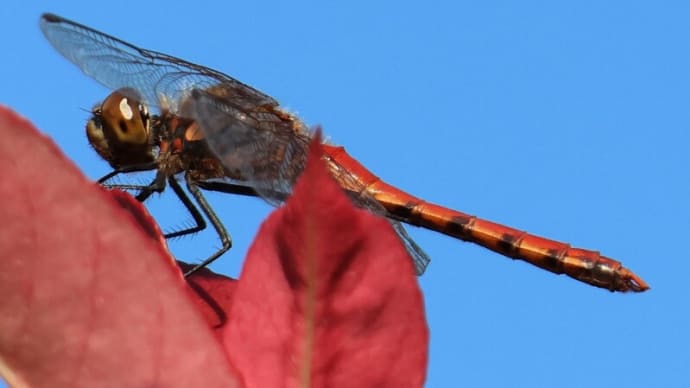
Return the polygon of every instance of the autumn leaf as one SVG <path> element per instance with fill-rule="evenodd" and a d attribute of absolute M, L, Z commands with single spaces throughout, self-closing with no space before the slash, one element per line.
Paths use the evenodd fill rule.
<path fill-rule="evenodd" d="M 312 141 L 308 164 L 285 206 L 272 214 L 262 226 L 249 252 L 236 290 L 224 339 L 232 362 L 243 374 L 249 387 L 418 387 L 423 385 L 427 365 L 428 335 L 421 294 L 411 260 L 389 223 L 362 210 L 355 209 L 327 172 L 321 158 L 320 137 Z"/>

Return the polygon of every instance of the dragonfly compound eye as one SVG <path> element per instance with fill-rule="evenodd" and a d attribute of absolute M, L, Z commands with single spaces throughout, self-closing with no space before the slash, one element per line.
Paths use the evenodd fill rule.
<path fill-rule="evenodd" d="M 149 139 L 148 112 L 141 110 L 142 105 L 136 100 L 116 91 L 106 98 L 103 103 L 101 109 L 103 129 L 111 147 L 115 142 L 121 144 L 138 145 L 147 143 Z"/>
<path fill-rule="evenodd" d="M 86 128 L 87 136 L 91 145 L 101 157 L 108 161 L 113 167 L 128 166 L 152 162 L 155 158 L 153 154 L 153 148 L 150 129 L 150 119 L 147 107 L 139 102 L 134 91 L 130 89 L 121 89 L 110 94 L 100 106 L 96 106 L 92 111 L 92 117 L 87 123 Z"/>

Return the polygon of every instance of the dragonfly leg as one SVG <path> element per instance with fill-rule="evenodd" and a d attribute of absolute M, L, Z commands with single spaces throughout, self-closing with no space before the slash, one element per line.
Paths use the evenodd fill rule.
<path fill-rule="evenodd" d="M 208 191 L 213 191 L 232 194 L 255 197 L 259 196 L 253 188 L 249 186 L 246 186 L 224 182 L 216 181 L 201 181 L 196 183 L 198 187 Z"/>
<path fill-rule="evenodd" d="M 157 192 L 161 192 L 165 185 L 161 188 L 155 179 L 151 183 L 146 185 L 138 184 L 111 184 L 101 183 L 102 186 L 108 189 L 115 189 L 127 191 L 136 190 L 140 192 L 134 197 L 140 202 L 144 202 L 152 193 Z"/>
<path fill-rule="evenodd" d="M 174 176 L 168 176 L 167 182 L 194 220 L 195 225 L 189 228 L 168 233 L 163 236 L 167 239 L 174 238 L 199 232 L 205 229 L 207 225 L 201 212 L 204 213 L 216 231 L 222 243 L 222 247 L 212 255 L 186 272 L 183 276 L 187 277 L 207 266 L 231 248 L 232 244 L 229 234 L 198 188 L 206 188 L 205 185 L 200 185 L 185 174 L 186 185 L 188 190 L 197 202 L 198 208 L 193 202 L 178 183 Z M 166 188 L 166 179 L 164 174 L 158 174 L 149 185 L 133 184 L 108 184 L 107 181 L 118 175 L 131 172 L 149 170 L 146 166 L 133 166 L 114 170 L 98 180 L 101 185 L 110 189 L 133 190 L 140 190 L 136 197 L 139 202 L 143 202 L 155 192 L 161 192 Z M 251 195 L 250 189 L 239 186 L 234 189 L 240 194 Z M 210 185 L 208 190 L 221 191 L 220 189 L 214 190 L 214 186 Z"/>
<path fill-rule="evenodd" d="M 149 185 L 143 187 L 140 191 L 135 198 L 140 202 L 144 202 L 148 198 L 155 192 L 161 193 L 165 189 L 166 183 L 165 175 L 163 173 L 159 172 L 154 179 Z"/>
<path fill-rule="evenodd" d="M 185 278 L 190 276 L 199 270 L 206 267 L 231 248 L 232 244 L 231 237 L 201 192 L 197 183 L 193 181 L 189 175 L 185 175 L 186 184 L 188 190 L 193 196 L 200 208 L 216 231 L 222 244 L 221 248 L 213 254 L 184 273 Z M 191 208 L 186 204 L 184 205 L 188 207 L 188 209 L 194 208 L 198 214 L 198 210 L 189 201 Z"/>
<path fill-rule="evenodd" d="M 109 189 L 132 190 L 138 190 L 139 192 L 135 198 L 140 202 L 144 202 L 153 192 L 162 192 L 165 187 L 165 180 L 163 175 L 157 174 L 153 181 L 147 185 L 137 184 L 113 184 L 107 183 L 109 180 L 120 174 L 125 174 L 133 172 L 146 171 L 156 168 L 157 164 L 153 163 L 144 164 L 120 167 L 101 177 L 97 182 L 104 187 Z"/>
<path fill-rule="evenodd" d="M 185 207 L 194 220 L 196 226 L 168 233 L 163 236 L 167 239 L 174 238 L 200 232 L 206 228 L 206 222 L 198 209 L 190 199 L 175 178 L 172 176 L 167 179 L 171 188 Z"/>
<path fill-rule="evenodd" d="M 127 166 L 119 167 L 102 177 L 96 181 L 100 184 L 110 187 L 111 185 L 106 184 L 107 181 L 120 174 L 124 174 L 134 172 L 145 171 L 152 170 L 157 168 L 157 164 L 155 163 L 149 163 Z"/>

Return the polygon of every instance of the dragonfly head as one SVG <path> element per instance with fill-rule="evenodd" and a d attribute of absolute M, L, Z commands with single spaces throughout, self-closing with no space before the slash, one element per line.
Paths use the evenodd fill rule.
<path fill-rule="evenodd" d="M 140 102 L 139 94 L 131 88 L 124 88 L 113 92 L 101 103 L 94 106 L 92 110 L 92 115 L 86 125 L 86 133 L 90 144 L 98 154 L 114 168 L 125 166 L 143 165 L 155 161 L 154 144 L 151 129 L 151 120 L 147 107 Z"/>

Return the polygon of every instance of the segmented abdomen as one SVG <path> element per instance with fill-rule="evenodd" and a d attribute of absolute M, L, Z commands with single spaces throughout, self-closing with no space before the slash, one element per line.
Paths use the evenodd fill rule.
<path fill-rule="evenodd" d="M 525 261 L 539 267 L 557 274 L 564 274 L 583 282 L 613 291 L 628 291 L 641 292 L 650 288 L 644 281 L 617 261 L 601 255 L 595 251 L 572 247 L 568 244 L 548 239 L 421 200 L 382 181 L 345 152 L 344 148 L 325 145 L 324 149 L 328 157 L 354 177 L 369 195 L 376 199 L 386 210 L 390 217 L 412 225 L 419 226 L 463 240 L 477 244 L 508 257 Z"/>

